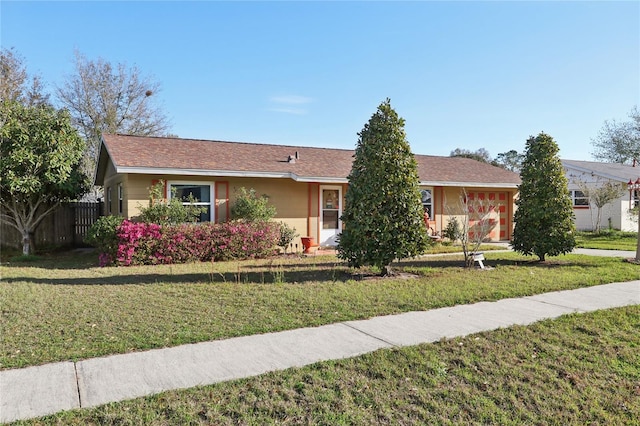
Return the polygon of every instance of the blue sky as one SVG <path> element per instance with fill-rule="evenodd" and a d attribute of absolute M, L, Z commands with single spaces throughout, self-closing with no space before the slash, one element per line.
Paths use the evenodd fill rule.
<path fill-rule="evenodd" d="M 415 154 L 447 155 L 456 148 L 488 150 L 493 156 L 511 149 L 523 151 L 526 139 L 543 131 L 556 138 L 563 158 L 591 160 L 592 140 L 607 119 L 625 120 L 633 107 L 640 104 L 640 2 L 430 2 L 220 2 L 210 1 L 188 2 L 151 1 L 131 2 L 51 2 L 1 1 L 1 47 L 14 47 L 25 59 L 29 73 L 39 73 L 52 89 L 72 73 L 75 48 L 88 58 L 138 66 L 142 74 L 160 82 L 163 88 L 156 98 L 172 122 L 172 132 L 180 137 L 354 149 L 361 129 L 386 97 L 404 120 L 407 137 Z"/>

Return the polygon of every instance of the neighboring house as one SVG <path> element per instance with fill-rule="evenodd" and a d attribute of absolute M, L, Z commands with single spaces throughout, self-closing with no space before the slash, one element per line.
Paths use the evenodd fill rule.
<path fill-rule="evenodd" d="M 102 141 L 94 184 L 104 187 L 105 213 L 132 218 L 139 214 L 139 206 L 148 205 L 149 188 L 160 179 L 166 181 L 166 197 L 193 195 L 207 210 L 201 220 L 220 222 L 228 220 L 230 208 L 240 187 L 253 188 L 260 194 L 266 194 L 277 210 L 276 220 L 284 221 L 296 229 L 300 236 L 311 236 L 322 245 L 335 245 L 337 236 L 342 228 L 341 218 L 354 152 L 349 150 L 186 139 L 105 134 Z M 430 226 L 439 233 L 446 226 L 464 188 L 470 199 L 490 199 L 493 228 L 489 237 L 493 240 L 508 240 L 512 237 L 514 201 L 521 178 L 515 173 L 467 158 L 416 155 L 424 206 L 430 217 Z"/>
<path fill-rule="evenodd" d="M 631 192 L 627 190 L 628 181 L 635 182 L 640 176 L 640 167 L 615 163 L 609 163 L 569 160 L 561 160 L 568 180 L 568 188 L 571 195 L 575 214 L 576 228 L 580 230 L 595 230 L 597 220 L 597 207 L 590 202 L 584 191 L 585 185 L 587 189 L 600 187 L 605 184 L 620 185 L 620 196 L 613 201 L 605 205 L 602 209 L 600 224 L 602 229 L 610 228 L 626 231 L 637 231 L 637 223 L 633 219 L 633 214 L 628 211 L 640 201 L 640 194 Z"/>

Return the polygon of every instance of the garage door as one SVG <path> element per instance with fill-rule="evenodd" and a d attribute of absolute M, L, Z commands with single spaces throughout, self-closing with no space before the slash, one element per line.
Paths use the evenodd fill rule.
<path fill-rule="evenodd" d="M 469 238 L 474 239 L 481 236 L 483 240 L 490 241 L 495 241 L 506 240 L 509 238 L 508 227 L 509 222 L 508 217 L 508 192 L 472 192 L 468 194 L 468 205 L 470 222 L 469 227 Z"/>

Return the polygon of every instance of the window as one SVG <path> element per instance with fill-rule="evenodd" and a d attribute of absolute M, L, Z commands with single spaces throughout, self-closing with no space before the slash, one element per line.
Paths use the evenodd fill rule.
<path fill-rule="evenodd" d="M 571 195 L 574 207 L 583 208 L 588 208 L 590 203 L 588 197 L 581 191 L 577 190 L 573 190 L 572 192 L 571 190 Z"/>
<path fill-rule="evenodd" d="M 200 214 L 199 222 L 209 222 L 214 220 L 212 206 L 212 200 L 214 200 L 213 191 L 213 185 L 201 183 L 169 183 L 169 195 L 171 198 L 176 197 L 180 199 L 185 205 L 190 204 L 189 199 L 190 196 L 196 200 L 195 205 L 205 207 L 206 211 Z"/>
<path fill-rule="evenodd" d="M 107 206 L 107 214 L 109 214 L 109 216 L 112 212 L 112 189 L 111 187 L 107 187 L 107 202 L 106 200 Z"/>
<path fill-rule="evenodd" d="M 118 191 L 118 214 L 122 215 L 123 213 L 123 186 L 121 183 L 117 185 Z"/>
<path fill-rule="evenodd" d="M 423 207 L 423 211 L 427 213 L 429 217 L 429 218 L 433 218 L 432 213 L 432 193 L 430 189 L 422 189 L 421 192 L 421 202 Z"/>

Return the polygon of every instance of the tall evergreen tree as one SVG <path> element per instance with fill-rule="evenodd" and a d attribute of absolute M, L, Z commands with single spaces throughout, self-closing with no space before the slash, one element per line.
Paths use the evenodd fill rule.
<path fill-rule="evenodd" d="M 572 203 L 568 191 L 568 183 L 558 156 L 559 149 L 552 137 L 544 133 L 540 133 L 537 137 L 530 137 L 527 142 L 521 172 L 522 183 L 519 187 L 519 197 L 516 202 L 517 208 L 514 216 L 515 226 L 512 244 L 514 250 L 526 255 L 536 255 L 543 262 L 546 255 L 554 256 L 571 252 L 575 246 L 575 228 Z"/>
<path fill-rule="evenodd" d="M 381 104 L 360 133 L 351 172 L 348 177 L 349 187 L 346 193 L 346 203 L 342 218 L 345 228 L 340 237 L 338 248 L 338 257 L 347 261 L 350 266 L 358 267 L 368 265 L 379 267 L 383 276 L 393 273 L 390 266 L 394 259 L 411 257 L 422 253 L 426 247 L 428 239 L 424 223 L 416 161 L 412 153 L 404 131 L 404 119 L 400 118 L 387 100 Z"/>

